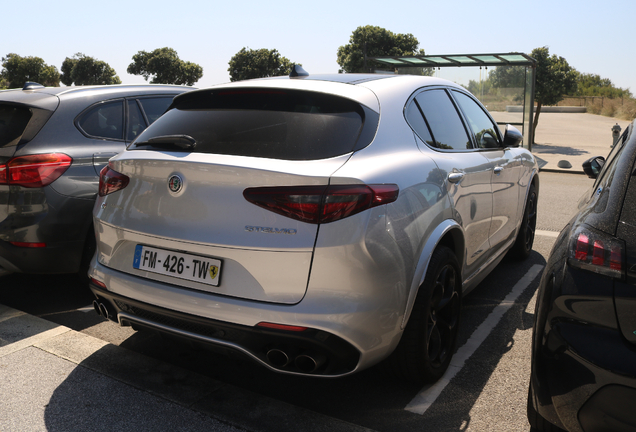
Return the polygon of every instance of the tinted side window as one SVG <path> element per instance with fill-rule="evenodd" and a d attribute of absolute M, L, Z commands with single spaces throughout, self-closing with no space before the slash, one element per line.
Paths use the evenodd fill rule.
<path fill-rule="evenodd" d="M 607 157 L 602 169 L 597 178 L 594 185 L 594 190 L 598 189 L 598 186 L 604 179 L 610 171 L 614 172 L 616 162 L 619 158 L 619 156 L 622 152 L 624 148 L 627 137 L 631 132 L 631 125 L 626 128 L 623 134 L 619 138 L 611 150 Z"/>
<path fill-rule="evenodd" d="M 117 101 L 98 104 L 92 107 L 82 115 L 77 124 L 83 132 L 89 136 L 108 139 L 114 139 L 123 140 L 124 125 L 124 120 L 123 101 Z"/>
<path fill-rule="evenodd" d="M 172 102 L 174 97 L 157 97 L 155 98 L 145 98 L 139 99 L 149 124 L 151 124 L 164 114 Z"/>
<path fill-rule="evenodd" d="M 18 107 L 6 105 L 0 105 L 0 147 L 11 146 L 17 145 L 31 117 L 31 113 L 29 109 L 24 107 Z"/>
<path fill-rule="evenodd" d="M 406 117 L 407 121 L 411 127 L 421 139 L 429 145 L 434 146 L 434 143 L 431 134 L 427 125 L 422 116 L 422 114 L 415 101 L 412 101 L 406 111 Z"/>
<path fill-rule="evenodd" d="M 478 148 L 498 148 L 500 145 L 499 137 L 497 133 L 497 127 L 479 105 L 472 99 L 463 93 L 457 91 L 453 91 L 453 95 L 458 103 L 476 139 Z"/>
<path fill-rule="evenodd" d="M 126 140 L 131 141 L 135 139 L 147 126 L 136 100 L 128 100 L 127 103 L 128 107 L 127 116 L 127 125 Z"/>
<path fill-rule="evenodd" d="M 430 128 L 434 139 L 435 147 L 442 149 L 457 150 L 464 150 L 472 148 L 470 139 L 466 132 L 462 121 L 454 105 L 447 94 L 444 90 L 439 89 L 421 92 L 416 98 Z"/>

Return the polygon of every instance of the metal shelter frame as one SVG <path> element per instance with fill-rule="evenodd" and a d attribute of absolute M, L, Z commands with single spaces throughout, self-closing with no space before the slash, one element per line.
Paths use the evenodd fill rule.
<path fill-rule="evenodd" d="M 536 61 L 525 53 L 500 53 L 498 54 L 471 54 L 437 55 L 392 56 L 374 57 L 365 57 L 365 66 L 368 59 L 395 69 L 407 67 L 411 68 L 416 67 L 420 68 L 465 67 L 510 66 L 525 66 L 525 80 L 523 110 L 523 122 L 510 124 L 522 126 L 522 132 L 525 138 L 524 144 L 530 151 L 534 140 L 532 123 L 534 106 L 534 95 L 536 75 Z"/>

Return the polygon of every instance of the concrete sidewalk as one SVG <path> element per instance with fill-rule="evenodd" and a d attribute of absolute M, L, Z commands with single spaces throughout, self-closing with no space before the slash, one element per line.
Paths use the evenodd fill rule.
<path fill-rule="evenodd" d="M 177 431 L 311 431 L 360 432 L 369 430 L 240 389 L 159 361 L 0 304 L 0 432 L 47 431 L 132 431 L 136 432 Z"/>
<path fill-rule="evenodd" d="M 532 152 L 539 160 L 539 164 L 542 171 L 569 172 L 583 174 L 582 163 L 594 156 L 607 156 L 611 149 L 612 137 L 612 127 L 617 123 L 621 128 L 621 134 L 631 122 L 598 115 L 575 113 L 550 113 L 540 113 L 539 121 Z M 521 114 L 503 112 L 491 112 L 497 122 L 521 122 Z M 572 168 L 561 168 L 558 163 L 562 161 L 567 162 Z"/>

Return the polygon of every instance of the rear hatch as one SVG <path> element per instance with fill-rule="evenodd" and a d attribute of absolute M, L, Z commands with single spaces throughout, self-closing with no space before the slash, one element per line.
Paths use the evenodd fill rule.
<path fill-rule="evenodd" d="M 36 91 L 22 90 L 9 90 L 0 92 L 0 223 L 8 217 L 8 208 L 10 188 L 6 180 L 7 173 L 6 164 L 14 155 L 18 147 L 22 147 L 34 138 L 60 104 L 57 96 Z"/>
<path fill-rule="evenodd" d="M 347 161 L 352 152 L 370 144 L 378 124 L 378 114 L 353 99 L 321 93 L 296 90 L 252 88 L 222 88 L 187 93 L 176 98 L 171 109 L 147 130 L 122 154 L 111 160 L 109 177 L 127 176 L 128 185 L 98 200 L 95 212 L 100 263 L 113 269 L 181 287 L 252 300 L 291 304 L 299 302 L 305 294 L 319 223 L 311 220 L 312 201 L 326 189 L 331 175 Z"/>

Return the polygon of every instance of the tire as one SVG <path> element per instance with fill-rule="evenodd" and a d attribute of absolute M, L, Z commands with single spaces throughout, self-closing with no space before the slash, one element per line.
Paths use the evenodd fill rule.
<path fill-rule="evenodd" d="M 418 292 L 411 315 L 397 348 L 388 360 L 388 365 L 392 373 L 402 379 L 419 384 L 430 383 L 439 380 L 447 369 L 456 347 L 461 307 L 461 273 L 457 258 L 451 249 L 440 245 L 433 254 L 424 281 Z"/>
<path fill-rule="evenodd" d="M 537 204 L 538 196 L 535 185 L 531 184 L 520 228 L 515 242 L 510 251 L 510 256 L 519 260 L 525 260 L 531 253 L 535 235 L 537 216 Z"/>

